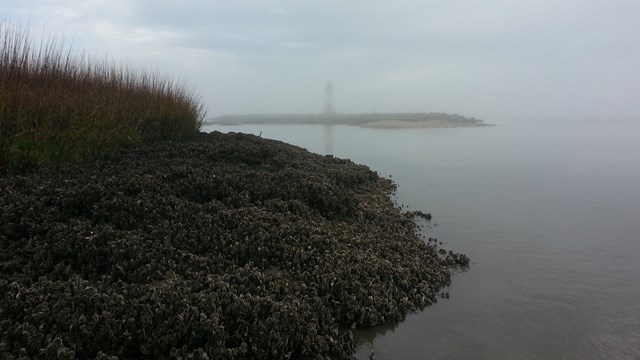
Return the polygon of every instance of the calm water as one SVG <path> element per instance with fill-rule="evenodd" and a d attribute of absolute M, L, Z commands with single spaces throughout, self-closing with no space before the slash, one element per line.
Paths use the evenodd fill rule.
<path fill-rule="evenodd" d="M 430 211 L 439 225 L 427 231 L 447 244 L 446 248 L 463 252 L 472 259 L 471 271 L 456 275 L 449 290 L 451 298 L 409 316 L 401 323 L 357 331 L 357 357 L 365 360 L 372 351 L 381 359 L 640 359 L 640 122 L 603 122 L 514 122 L 486 128 L 385 130 L 343 126 L 334 127 L 281 125 L 221 127 L 209 127 L 205 130 L 247 132 L 292 143 L 318 153 L 329 153 L 365 164 L 398 183 L 397 200 L 412 209 Z"/>

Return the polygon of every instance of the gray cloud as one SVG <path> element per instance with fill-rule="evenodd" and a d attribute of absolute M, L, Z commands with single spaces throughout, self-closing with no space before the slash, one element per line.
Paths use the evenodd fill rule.
<path fill-rule="evenodd" d="M 606 2 L 593 0 L 535 1 L 476 0 L 438 1 L 398 0 L 309 1 L 287 0 L 184 1 L 118 0 L 105 1 L 37 0 L 3 2 L 0 11 L 10 20 L 27 21 L 37 35 L 45 24 L 49 32 L 75 34 L 75 43 L 89 52 L 127 60 L 136 65 L 156 67 L 161 71 L 190 81 L 208 104 L 210 114 L 265 112 L 315 112 L 321 109 L 324 83 L 331 79 L 336 85 L 336 100 L 340 111 L 445 111 L 484 118 L 488 120 L 515 117 L 637 117 L 639 113 L 635 98 L 640 92 L 640 2 L 617 0 Z"/>

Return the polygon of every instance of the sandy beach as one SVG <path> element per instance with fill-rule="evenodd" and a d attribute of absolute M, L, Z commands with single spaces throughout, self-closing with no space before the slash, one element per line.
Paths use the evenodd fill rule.
<path fill-rule="evenodd" d="M 359 125 L 363 127 L 392 129 L 396 128 L 400 129 L 407 128 L 450 128 L 473 127 L 489 126 L 483 123 L 469 123 L 455 122 L 443 120 L 429 120 L 417 121 L 395 120 L 382 120 L 380 121 L 369 122 Z"/>

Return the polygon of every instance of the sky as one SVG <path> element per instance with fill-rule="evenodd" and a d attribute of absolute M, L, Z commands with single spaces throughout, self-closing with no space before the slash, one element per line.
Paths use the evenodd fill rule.
<path fill-rule="evenodd" d="M 207 106 L 207 115 L 265 113 L 317 113 L 323 110 L 326 82 L 332 81 L 335 91 L 335 109 L 342 113 L 381 112 L 444 112 L 476 117 L 487 121 L 509 119 L 640 119 L 640 0 L 249 0 L 2 0 L 0 4 L 0 19 L 30 28 L 32 37 L 64 37 L 78 51 L 144 70 L 155 70 L 169 77 L 187 82 Z"/>

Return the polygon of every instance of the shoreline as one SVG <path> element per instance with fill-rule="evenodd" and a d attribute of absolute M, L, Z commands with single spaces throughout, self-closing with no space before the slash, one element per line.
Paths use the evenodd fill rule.
<path fill-rule="evenodd" d="M 478 127 L 492 126 L 484 123 L 471 123 L 455 122 L 443 120 L 429 120 L 417 121 L 395 120 L 380 120 L 377 121 L 360 124 L 361 127 L 383 129 L 425 129 L 448 128 Z"/>
<path fill-rule="evenodd" d="M 437 129 L 458 128 L 481 127 L 490 127 L 496 125 L 482 123 L 460 122 L 455 122 L 443 120 L 429 120 L 417 121 L 395 120 L 375 120 L 377 121 L 365 122 L 356 124 L 344 123 L 316 123 L 286 122 L 278 123 L 280 122 L 242 123 L 205 123 L 204 126 L 215 126 L 213 125 L 229 127 L 247 125 L 312 125 L 335 126 L 341 125 L 348 126 L 357 126 L 365 128 L 380 129 Z"/>
<path fill-rule="evenodd" d="M 318 155 L 288 144 L 251 135 L 213 132 L 184 143 L 166 142 L 119 150 L 113 159 L 56 171 L 44 171 L 22 176 L 0 176 L 0 245 L 4 249 L 0 262 L 0 313 L 6 321 L 0 322 L 1 343 L 0 358 L 25 353 L 33 358 L 42 352 L 93 359 L 100 353 L 123 358 L 189 356 L 216 358 L 329 357 L 350 358 L 354 353 L 351 329 L 401 321 L 407 313 L 437 302 L 439 290 L 450 283 L 452 268 L 468 266 L 468 257 L 444 250 L 420 237 L 418 224 L 428 217 L 420 212 L 403 212 L 389 198 L 396 186 L 365 166 L 343 159 Z"/>
<path fill-rule="evenodd" d="M 457 114 L 435 113 L 386 113 L 352 114 L 331 113 L 331 114 L 263 114 L 241 115 L 222 115 L 205 121 L 204 125 L 232 125 L 284 124 L 307 125 L 343 125 L 386 128 L 434 128 L 487 126 L 482 120 L 471 117 L 465 117 Z"/>

